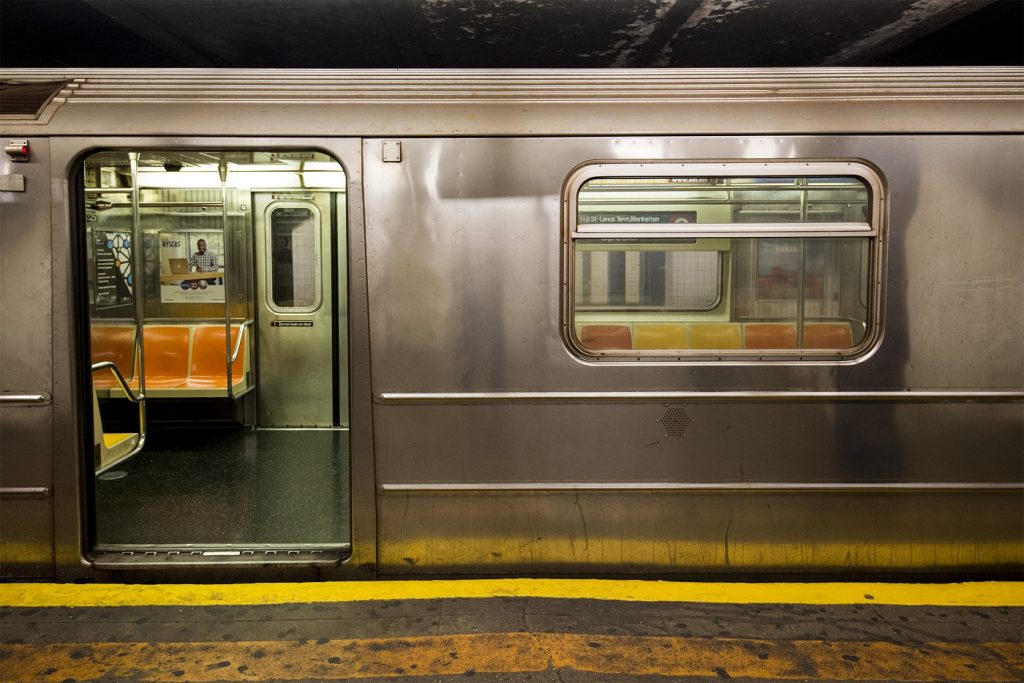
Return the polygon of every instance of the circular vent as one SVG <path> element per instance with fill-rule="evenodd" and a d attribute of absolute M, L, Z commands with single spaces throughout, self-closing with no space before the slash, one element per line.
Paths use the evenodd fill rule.
<path fill-rule="evenodd" d="M 666 437 L 673 436 L 680 436 L 685 437 L 688 427 L 693 423 L 693 419 L 689 416 L 685 409 L 685 405 L 678 405 L 674 406 L 667 406 L 667 410 L 663 416 L 658 421 L 665 431 Z"/>

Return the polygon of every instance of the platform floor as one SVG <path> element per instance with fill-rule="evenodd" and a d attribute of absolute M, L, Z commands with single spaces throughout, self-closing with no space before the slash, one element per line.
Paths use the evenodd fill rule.
<path fill-rule="evenodd" d="M 718 584 L 627 581 L 527 580 L 426 581 L 182 586 L 2 584 L 0 594 L 0 681 L 265 681 L 269 680 L 488 681 L 721 681 L 1024 681 L 1024 585 L 1015 583 L 925 585 L 875 584 Z"/>

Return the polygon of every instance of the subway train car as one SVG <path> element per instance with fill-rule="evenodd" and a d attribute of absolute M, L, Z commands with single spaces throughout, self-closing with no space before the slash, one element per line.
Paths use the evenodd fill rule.
<path fill-rule="evenodd" d="M 1024 550 L 1024 69 L 490 71 L 3 71 L 0 89 L 0 575 L 6 579 L 195 581 L 218 576 L 249 580 L 431 575 L 914 576 L 1020 574 Z"/>

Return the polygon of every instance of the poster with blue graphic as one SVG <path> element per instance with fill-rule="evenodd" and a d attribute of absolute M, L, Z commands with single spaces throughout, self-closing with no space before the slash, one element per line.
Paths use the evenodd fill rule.
<path fill-rule="evenodd" d="M 129 232 L 94 232 L 95 240 L 94 247 L 95 281 L 94 299 L 97 309 L 109 308 L 133 303 L 134 277 L 132 267 L 132 242 Z"/>

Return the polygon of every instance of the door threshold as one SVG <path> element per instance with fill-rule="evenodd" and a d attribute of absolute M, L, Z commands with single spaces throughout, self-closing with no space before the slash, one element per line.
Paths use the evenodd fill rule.
<path fill-rule="evenodd" d="M 120 569 L 194 565 L 219 565 L 263 567 L 272 565 L 279 566 L 325 567 L 338 565 L 350 556 L 352 547 L 348 544 L 323 548 L 273 547 L 262 546 L 234 547 L 223 546 L 203 548 L 191 547 L 142 547 L 97 549 L 89 555 L 89 561 L 95 567 L 101 569 Z"/>
<path fill-rule="evenodd" d="M 339 427 L 295 426 L 291 426 L 283 427 L 279 426 L 271 427 L 258 427 L 254 430 L 258 432 L 271 431 L 315 431 L 338 432 L 346 432 L 350 431 L 350 427 Z"/>

